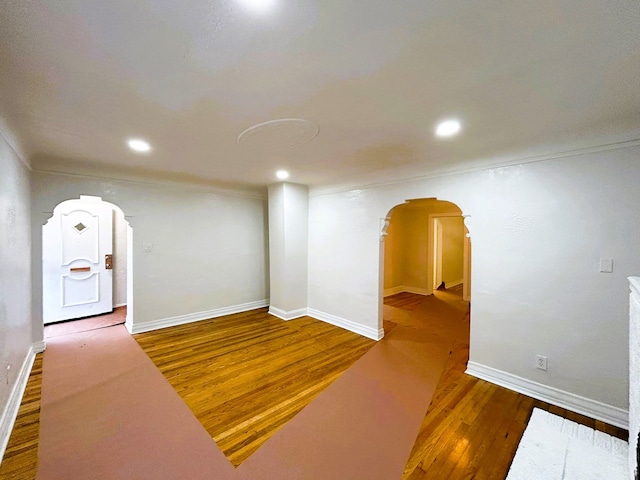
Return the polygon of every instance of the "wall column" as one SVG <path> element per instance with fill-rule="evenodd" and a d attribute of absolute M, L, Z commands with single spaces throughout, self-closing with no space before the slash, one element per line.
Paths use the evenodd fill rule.
<path fill-rule="evenodd" d="M 288 183 L 279 183 L 268 186 L 269 225 L 270 294 L 270 304 L 269 313 L 285 320 L 296 318 L 307 314 L 308 202 L 308 190 L 307 186 Z"/>

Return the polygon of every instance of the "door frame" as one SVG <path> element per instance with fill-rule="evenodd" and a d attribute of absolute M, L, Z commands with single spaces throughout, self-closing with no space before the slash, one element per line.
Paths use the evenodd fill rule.
<path fill-rule="evenodd" d="M 433 230 L 431 237 L 433 238 L 433 256 L 432 260 L 433 264 L 433 281 L 431 285 L 431 291 L 438 288 L 442 283 L 443 272 L 442 271 L 442 254 L 443 232 L 443 228 L 441 222 L 438 220 L 442 217 L 435 217 L 432 224 Z"/>
<path fill-rule="evenodd" d="M 463 224 L 465 228 L 465 235 L 463 251 L 463 300 L 469 300 L 468 295 L 469 291 L 467 285 L 470 279 L 470 258 L 471 252 L 468 231 L 467 227 L 464 223 L 464 215 L 461 213 L 454 213 L 428 213 L 427 255 L 427 289 L 426 294 L 431 295 L 434 291 L 434 283 L 436 275 L 436 270 L 439 266 L 441 272 L 441 265 L 437 265 L 436 252 L 435 250 L 437 242 L 435 238 L 439 230 L 436 226 L 437 219 L 445 217 L 459 217 L 463 220 Z"/>

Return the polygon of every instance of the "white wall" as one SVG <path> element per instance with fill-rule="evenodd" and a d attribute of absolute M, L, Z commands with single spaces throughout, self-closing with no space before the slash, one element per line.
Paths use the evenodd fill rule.
<path fill-rule="evenodd" d="M 289 183 L 279 183 L 268 186 L 269 220 L 270 282 L 270 307 L 269 312 L 286 320 L 305 315 L 307 306 L 307 263 L 308 241 L 308 187 Z"/>
<path fill-rule="evenodd" d="M 21 392 L 15 393 L 19 388 L 20 374 L 28 376 L 30 364 L 23 366 L 28 359 L 33 342 L 33 331 L 31 301 L 31 244 L 29 198 L 30 194 L 29 179 L 29 172 L 9 145 L 0 130 L 0 332 L 0 458 L 4 450 L 4 445 L 8 438 L 8 430 L 19 405 Z"/>
<path fill-rule="evenodd" d="M 380 221 L 392 207 L 412 198 L 434 197 L 456 203 L 469 218 L 472 238 L 472 289 L 471 362 L 622 409 L 628 406 L 628 306 L 626 277 L 640 272 L 640 188 L 640 147 L 629 147 L 514 166 L 333 193 L 311 193 L 309 251 L 309 307 L 373 329 L 378 327 Z M 599 259 L 614 258 L 614 273 L 599 273 Z M 535 354 L 548 356 L 548 372 L 534 368 Z"/>
<path fill-rule="evenodd" d="M 218 193 L 194 187 L 154 185 L 67 175 L 32 172 L 33 242 L 34 316 L 41 320 L 41 226 L 51 214 L 52 209 L 62 201 L 84 195 L 94 195 L 121 208 L 133 229 L 133 263 L 134 331 L 141 331 L 151 324 L 157 326 L 164 320 L 194 320 L 201 311 L 205 313 L 224 308 L 260 302 L 266 305 L 268 294 L 267 238 L 265 219 L 266 202 L 263 198 Z M 152 244 L 152 252 L 143 252 L 143 244 Z"/>

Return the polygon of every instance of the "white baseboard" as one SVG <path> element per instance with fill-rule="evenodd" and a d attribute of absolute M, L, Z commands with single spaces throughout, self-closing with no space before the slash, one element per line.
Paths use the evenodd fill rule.
<path fill-rule="evenodd" d="M 40 341 L 33 344 L 33 348 L 34 354 L 36 354 L 44 352 L 46 349 L 46 344 L 44 340 Z"/>
<path fill-rule="evenodd" d="M 44 349 L 45 345 L 43 341 L 35 343 L 31 346 L 23 362 L 6 404 L 0 418 L 0 462 L 4 455 L 21 403 L 27 383 L 34 361 L 36 353 L 41 353 Z"/>
<path fill-rule="evenodd" d="M 407 286 L 403 286 L 403 291 L 409 293 L 417 294 L 422 295 L 428 295 L 427 289 L 426 288 L 416 287 Z"/>
<path fill-rule="evenodd" d="M 621 428 L 628 429 L 629 423 L 629 411 L 623 409 L 536 382 L 487 366 L 469 361 L 467 367 L 466 373 L 473 376 L 528 396 L 610 424 Z"/>
<path fill-rule="evenodd" d="M 113 309 L 122 307 L 127 306 L 127 303 L 123 303 L 119 304 L 113 305 Z"/>
<path fill-rule="evenodd" d="M 200 321 L 218 317 L 252 310 L 268 306 L 268 299 L 256 301 L 200 312 L 155 320 L 138 324 L 132 324 L 124 322 L 131 334 L 135 334 Z"/>
<path fill-rule="evenodd" d="M 460 280 L 457 280 L 449 282 L 445 282 L 445 288 L 447 289 L 452 288 L 459 285 L 463 284 L 463 279 L 458 279 Z"/>
<path fill-rule="evenodd" d="M 134 326 L 133 321 L 133 317 L 132 312 L 128 311 L 125 317 L 125 327 L 130 334 L 133 334 Z"/>
<path fill-rule="evenodd" d="M 306 314 L 314 318 L 339 327 L 377 341 L 383 338 L 384 334 L 384 328 L 377 329 L 365 326 L 346 319 L 310 308 L 308 308 Z"/>
<path fill-rule="evenodd" d="M 410 293 L 422 295 L 428 295 L 426 288 L 414 287 L 402 285 L 401 286 L 391 287 L 387 289 L 384 289 L 383 296 L 385 297 L 393 295 L 400 293 Z"/>
<path fill-rule="evenodd" d="M 286 311 L 270 306 L 269 313 L 284 320 L 290 320 L 307 315 L 319 320 L 347 330 L 374 340 L 380 340 L 384 335 L 384 329 L 377 330 L 367 327 L 361 325 L 346 319 L 310 308 L 303 308 L 290 311 Z"/>
<path fill-rule="evenodd" d="M 391 287 L 384 290 L 383 296 L 386 297 L 400 293 L 404 293 L 404 286 L 400 285 L 400 286 Z"/>
<path fill-rule="evenodd" d="M 288 311 L 283 310 L 270 305 L 268 313 L 286 321 L 301 317 L 307 315 L 307 308 L 302 308 L 294 310 Z"/>

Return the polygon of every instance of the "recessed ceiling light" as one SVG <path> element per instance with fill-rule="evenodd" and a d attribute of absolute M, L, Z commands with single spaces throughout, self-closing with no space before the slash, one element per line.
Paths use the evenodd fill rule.
<path fill-rule="evenodd" d="M 459 133 L 461 129 L 461 125 L 459 121 L 454 119 L 449 119 L 441 122 L 437 125 L 435 132 L 437 137 L 450 137 L 454 136 Z"/>
<path fill-rule="evenodd" d="M 271 8 L 276 4 L 275 0 L 240 0 L 242 4 L 249 9 L 256 12 L 265 12 Z"/>
<path fill-rule="evenodd" d="M 290 176 L 288 172 L 284 170 L 280 170 L 276 172 L 276 175 L 278 179 L 283 180 L 287 179 Z"/>
<path fill-rule="evenodd" d="M 150 152 L 151 148 L 150 144 L 146 141 L 138 138 L 133 138 L 126 141 L 130 149 L 138 153 L 145 153 Z"/>

